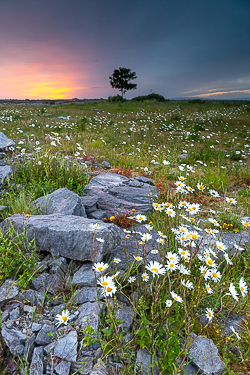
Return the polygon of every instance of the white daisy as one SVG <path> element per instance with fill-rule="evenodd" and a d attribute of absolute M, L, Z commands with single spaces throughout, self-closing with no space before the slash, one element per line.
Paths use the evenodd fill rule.
<path fill-rule="evenodd" d="M 62 323 L 63 324 L 67 325 L 69 318 L 69 311 L 67 310 L 63 310 L 61 315 L 59 314 L 57 314 L 55 318 L 57 321 L 56 325 L 59 327 Z"/>
<path fill-rule="evenodd" d="M 181 303 L 183 302 L 183 299 L 175 293 L 173 291 L 169 293 L 171 294 L 171 295 L 174 300 Z"/>
<path fill-rule="evenodd" d="M 145 268 L 149 270 L 153 275 L 153 278 L 156 274 L 156 276 L 163 275 L 166 271 L 163 265 L 156 261 L 151 261 Z"/>

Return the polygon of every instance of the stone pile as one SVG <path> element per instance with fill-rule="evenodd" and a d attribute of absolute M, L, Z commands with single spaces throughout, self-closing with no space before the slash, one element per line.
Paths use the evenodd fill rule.
<path fill-rule="evenodd" d="M 82 198 L 65 188 L 59 189 L 52 193 L 33 202 L 34 206 L 40 211 L 41 215 L 14 215 L 1 222 L 1 229 L 6 234 L 11 225 L 18 234 L 25 230 L 30 241 L 35 239 L 37 251 L 47 255 L 39 262 L 36 276 L 32 281 L 30 290 L 22 291 L 15 280 L 6 280 L 0 288 L 0 306 L 2 311 L 1 334 L 4 342 L 9 351 L 9 357 L 22 359 L 23 367 L 20 374 L 39 375 L 51 374 L 60 375 L 80 374 L 89 375 L 101 375 L 118 374 L 123 365 L 120 359 L 112 355 L 108 356 L 109 366 L 101 362 L 102 350 L 99 341 L 84 346 L 83 340 L 88 324 L 96 333 L 100 324 L 99 317 L 100 313 L 105 307 L 103 303 L 98 302 L 99 289 L 96 285 L 96 276 L 93 270 L 93 263 L 120 257 L 119 270 L 123 273 L 127 267 L 127 262 L 132 263 L 135 255 L 143 256 L 143 249 L 139 239 L 142 234 L 147 232 L 143 224 L 131 229 L 131 235 L 124 241 L 124 230 L 114 225 L 100 220 L 121 213 L 130 214 L 132 209 L 145 213 L 152 209 L 152 200 L 159 196 L 152 180 L 141 176 L 130 179 L 110 172 L 93 177 L 85 188 Z M 225 371 L 225 367 L 212 340 L 192 334 L 193 341 L 190 347 L 188 358 L 189 363 L 182 368 L 189 374 L 203 373 L 208 375 L 221 374 Z M 117 293 L 117 318 L 122 320 L 118 328 L 123 331 L 125 342 L 129 342 L 131 338 L 134 316 L 132 307 L 122 294 Z M 136 354 L 136 363 L 138 374 L 159 374 L 159 358 L 155 357 L 151 367 L 151 354 L 145 349 L 140 349 Z M 56 315 L 61 314 L 64 307 L 64 293 L 70 294 L 70 314 L 69 325 L 56 327 Z M 153 257 L 151 250 L 156 247 L 158 235 L 152 230 L 152 238 L 147 245 L 147 258 L 149 262 Z M 0 134 L 0 149 L 7 147 L 7 141 Z M 249 236 L 245 235 L 244 242 L 249 241 Z M 91 334 L 91 338 L 97 338 L 97 334 Z M 0 165 L 0 176 L 1 170 L 5 165 Z"/>

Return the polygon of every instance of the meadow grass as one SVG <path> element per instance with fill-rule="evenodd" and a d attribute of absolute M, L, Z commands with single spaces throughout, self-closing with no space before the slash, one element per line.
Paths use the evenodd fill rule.
<path fill-rule="evenodd" d="M 226 247 L 222 253 L 223 232 L 240 233 L 250 230 L 241 218 L 250 216 L 249 208 L 250 202 L 250 104 L 246 102 L 196 102 L 136 103 L 129 101 L 122 103 L 109 103 L 105 101 L 91 104 L 35 107 L 27 106 L 0 106 L 1 130 L 16 143 L 15 149 L 8 153 L 9 161 L 13 164 L 15 185 L 11 185 L 0 195 L 0 204 L 9 206 L 8 211 L 2 214 L 2 219 L 17 212 L 26 215 L 37 213 L 30 202 L 36 198 L 65 186 L 81 195 L 91 173 L 99 173 L 101 161 L 109 161 L 113 171 L 131 177 L 142 175 L 152 178 L 161 193 L 152 211 L 143 221 L 135 216 L 129 220 L 126 215 L 107 220 L 124 227 L 134 225 L 124 233 L 124 242 L 130 235 L 129 230 L 136 231 L 136 222 L 146 223 L 145 232 L 148 236 L 139 233 L 138 255 L 126 270 L 119 273 L 119 261 L 110 261 L 105 272 L 96 272 L 103 294 L 99 297 L 106 302 L 103 309 L 98 338 L 93 339 L 91 326 L 86 331 L 82 342 L 88 346 L 94 339 L 101 343 L 104 358 L 119 361 L 123 366 L 119 374 L 135 374 L 135 353 L 140 348 L 147 348 L 152 355 L 152 363 L 157 356 L 161 374 L 180 374 L 191 340 L 191 332 L 213 339 L 226 366 L 228 374 L 247 374 L 250 370 L 250 345 L 249 294 L 247 288 L 250 282 L 250 247 L 240 241 L 235 244 L 246 250 L 237 249 L 233 256 Z M 8 259 L 14 251 L 13 244 L 1 237 L 2 280 L 11 276 L 19 277 L 23 288 L 32 276 L 36 260 L 33 249 L 29 254 L 19 242 L 18 251 L 22 251 L 25 258 L 23 266 L 19 265 L 17 275 L 12 267 L 8 268 Z M 119 306 L 116 294 L 118 290 L 129 302 L 133 309 L 134 320 L 132 333 L 128 335 L 120 328 L 121 321 L 116 317 Z M 222 325 L 230 314 L 241 314 L 245 316 L 239 339 L 235 333 L 226 334 Z M 147 260 L 147 246 L 152 228 L 159 233 L 158 245 L 153 264 Z M 205 315 L 210 319 L 205 326 L 201 324 L 200 317 Z M 72 301 L 68 295 L 64 306 L 71 308 Z M 104 276 L 108 278 L 109 291 L 105 283 Z"/>

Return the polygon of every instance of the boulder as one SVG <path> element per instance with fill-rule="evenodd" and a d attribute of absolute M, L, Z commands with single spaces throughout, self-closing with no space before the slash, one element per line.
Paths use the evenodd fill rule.
<path fill-rule="evenodd" d="M 56 190 L 52 193 L 45 196 L 39 198 L 33 201 L 33 205 L 41 210 L 45 214 L 55 214 L 70 215 L 86 217 L 85 209 L 79 196 L 75 193 L 66 188 L 61 188 Z"/>
<path fill-rule="evenodd" d="M 84 263 L 81 268 L 74 274 L 72 282 L 72 285 L 77 285 L 81 287 L 93 287 L 94 284 L 95 286 L 95 273 L 92 268 L 93 268 L 93 263 Z"/>
<path fill-rule="evenodd" d="M 3 132 L 0 132 L 0 151 L 4 150 L 5 148 L 9 148 L 10 146 L 14 146 L 15 144 L 15 142 L 7 137 Z"/>
<path fill-rule="evenodd" d="M 157 359 L 155 356 L 153 359 L 153 368 L 149 367 L 151 366 L 151 359 L 152 355 L 145 349 L 139 349 L 137 353 L 136 360 L 137 368 L 141 370 L 142 375 L 149 375 L 147 374 L 154 375 L 158 375 L 159 372 L 156 365 Z"/>
<path fill-rule="evenodd" d="M 52 342 L 52 338 L 56 335 L 56 329 L 54 325 L 50 324 L 44 324 L 38 334 L 35 340 L 35 343 L 40 346 L 42 345 L 43 346 L 50 344 Z"/>
<path fill-rule="evenodd" d="M 108 372 L 106 367 L 104 363 L 100 360 L 98 362 L 93 368 L 89 375 L 108 375 Z"/>
<path fill-rule="evenodd" d="M 79 309 L 80 313 L 78 316 L 78 323 L 80 324 L 81 328 L 82 331 L 86 329 L 87 325 L 89 325 L 93 328 L 95 332 L 97 332 L 99 325 L 99 312 L 100 312 L 98 303 L 96 302 L 88 302 L 81 305 Z M 90 336 L 96 336 L 92 334 L 91 334 Z"/>
<path fill-rule="evenodd" d="M 227 252 L 233 256 L 236 252 L 237 251 L 235 247 L 234 248 L 234 244 L 239 245 L 243 248 L 245 244 L 250 244 L 250 234 L 246 231 L 240 231 L 239 233 L 221 232 L 217 233 L 219 234 L 215 234 L 215 238 L 214 238 L 207 234 L 206 233 L 205 231 L 201 231 L 200 233 L 202 240 L 199 246 L 202 247 L 202 245 L 211 245 L 212 247 L 212 243 L 214 243 L 218 240 L 223 242 L 227 247 Z M 223 252 L 221 252 L 219 257 L 223 257 Z M 240 253 L 240 251 L 237 252 Z"/>
<path fill-rule="evenodd" d="M 70 373 L 71 364 L 70 362 L 62 361 L 55 367 L 55 369 L 54 370 L 57 375 L 69 375 Z"/>
<path fill-rule="evenodd" d="M 7 279 L 2 285 L 0 288 L 0 307 L 2 306 L 12 299 L 13 299 L 18 295 L 19 291 L 19 289 L 17 285 L 17 282 L 13 281 L 14 280 Z"/>
<path fill-rule="evenodd" d="M 84 196 L 81 198 L 84 205 L 84 200 L 89 207 L 92 201 L 91 212 L 86 209 L 88 218 L 97 218 L 96 214 L 100 218 L 109 217 L 116 214 L 134 209 L 143 212 L 147 212 L 151 210 L 152 204 L 151 198 L 157 197 L 159 193 L 157 189 L 152 185 L 153 181 L 144 177 L 139 176 L 139 177 L 130 179 L 124 176 L 109 172 L 100 174 L 92 178 L 86 186 L 84 190 Z M 99 211 L 103 211 L 103 214 Z"/>
<path fill-rule="evenodd" d="M 4 326 L 3 327 L 1 331 L 2 336 L 11 353 L 18 356 L 22 355 L 24 351 L 24 346 L 26 338 L 26 335 L 19 331 L 15 329 L 9 329 Z"/>
<path fill-rule="evenodd" d="M 203 373 L 207 375 L 219 375 L 225 373 L 225 364 L 221 360 L 218 354 L 218 350 L 213 341 L 203 336 L 198 336 L 193 333 L 192 332 L 191 336 L 193 340 L 189 348 L 189 353 L 188 358 L 192 361 L 191 363 L 197 367 L 197 371 L 199 370 Z"/>
<path fill-rule="evenodd" d="M 55 343 L 54 351 L 54 355 L 59 358 L 64 359 L 69 362 L 75 362 L 77 357 L 77 348 L 78 344 L 77 339 L 77 333 L 76 331 L 72 331 L 67 334 L 67 335 L 60 339 Z"/>
<path fill-rule="evenodd" d="M 83 287 L 81 290 L 77 289 L 74 293 L 72 297 L 72 302 L 78 304 L 82 304 L 86 302 L 95 302 L 97 299 L 97 291 L 96 287 L 92 287 L 94 286 L 90 287 Z"/>
<path fill-rule="evenodd" d="M 1 223 L 2 230 L 6 233 L 12 224 L 17 233 L 22 233 L 26 227 L 28 240 L 30 241 L 35 238 L 37 251 L 46 251 L 51 252 L 53 256 L 57 257 L 60 255 L 64 257 L 76 260 L 97 262 L 102 260 L 104 255 L 112 250 L 120 243 L 119 232 L 118 228 L 113 224 L 109 224 L 101 222 L 97 222 L 81 217 L 70 215 L 71 216 L 57 215 L 30 215 L 27 225 L 24 221 L 22 215 L 17 214 L 8 218 Z M 94 239 L 100 237 L 104 239 L 104 243 L 95 242 Z M 96 229 L 91 226 L 96 223 L 99 227 Z M 93 242 L 95 247 L 93 250 Z"/>
<path fill-rule="evenodd" d="M 11 177 L 12 173 L 12 167 L 8 165 L 4 165 L 6 166 L 0 166 L 0 185 L 6 185 L 8 181 Z"/>
<path fill-rule="evenodd" d="M 41 346 L 37 347 L 36 347 L 33 352 L 32 360 L 29 374 L 32 375 L 43 375 L 43 347 Z"/>

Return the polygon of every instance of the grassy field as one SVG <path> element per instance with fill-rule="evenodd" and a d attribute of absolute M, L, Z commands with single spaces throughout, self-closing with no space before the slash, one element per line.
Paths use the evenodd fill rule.
<path fill-rule="evenodd" d="M 145 257 L 129 265 L 127 271 L 115 277 L 113 287 L 129 297 L 134 313 L 133 331 L 126 344 L 116 316 L 117 300 L 114 292 L 114 304 L 110 303 L 105 292 L 107 308 L 103 313 L 99 334 L 104 357 L 114 354 L 124 367 L 120 374 L 135 374 L 135 353 L 138 348 L 147 348 L 153 356 L 160 354 L 162 374 L 176 374 L 181 372 L 181 366 L 188 350 L 191 332 L 212 338 L 227 369 L 228 374 L 250 374 L 250 305 L 248 287 L 250 283 L 250 246 L 240 242 L 236 244 L 245 250 L 238 249 L 234 257 L 225 247 L 222 258 L 218 257 L 220 246 L 224 246 L 222 239 L 207 247 L 201 246 L 202 230 L 206 229 L 210 237 L 226 232 L 239 234 L 244 230 L 249 232 L 249 221 L 241 218 L 250 216 L 250 102 L 204 102 L 195 100 L 190 102 L 136 103 L 130 101 L 119 103 L 100 102 L 81 105 L 75 104 L 56 106 L 0 106 L 1 131 L 16 142 L 16 147 L 7 155 L 14 167 L 14 179 L 16 183 L 0 195 L 0 205 L 6 205 L 10 208 L 2 214 L 2 219 L 15 213 L 38 214 L 31 205 L 33 199 L 65 186 L 81 195 L 91 175 L 100 171 L 102 161 L 109 161 L 112 171 L 131 177 L 142 175 L 152 178 L 161 193 L 153 211 L 143 222 L 157 231 L 161 233 L 158 251 L 155 256 L 155 264 L 150 268 Z M 22 244 L 15 244 L 2 238 L 0 248 L 1 280 L 15 276 L 21 280 L 21 287 L 27 288 L 36 265 L 36 259 L 33 249 L 28 257 L 23 254 Z M 233 333 L 229 335 L 223 331 L 223 321 L 232 313 L 246 315 L 239 338 Z M 211 320 L 203 327 L 199 320 L 200 315 L 205 315 Z M 119 264 L 112 263 L 105 274 L 110 275 L 109 269 L 119 271 Z M 142 248 L 147 246 L 147 239 L 143 238 Z M 17 271 L 13 254 L 19 262 Z M 65 308 L 69 308 L 69 300 L 65 299 Z M 180 238 L 184 232 L 190 237 Z M 172 259 L 174 263 L 173 271 L 170 265 Z M 87 334 L 85 341 L 92 340 Z M 132 297 L 135 290 L 138 298 Z M 193 204 L 193 211 L 187 209 Z"/>

